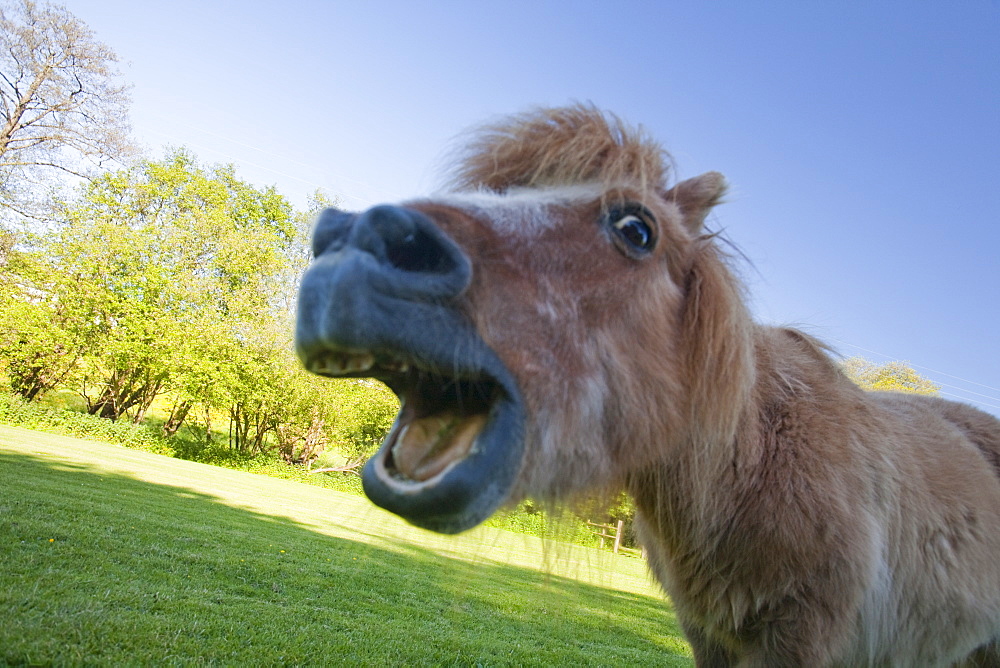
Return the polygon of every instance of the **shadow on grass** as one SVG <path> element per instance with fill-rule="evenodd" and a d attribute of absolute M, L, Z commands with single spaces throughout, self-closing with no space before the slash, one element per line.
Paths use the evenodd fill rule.
<path fill-rule="evenodd" d="M 527 569 L 447 558 L 411 542 L 398 552 L 318 533 L 289 519 L 234 508 L 199 490 L 148 483 L 75 463 L 62 463 L 25 454 L 0 453 L 0 606 L 6 620 L 0 627 L 0 664 L 83 663 L 441 665 L 690 665 L 669 606 L 652 598 L 604 589 Z"/>

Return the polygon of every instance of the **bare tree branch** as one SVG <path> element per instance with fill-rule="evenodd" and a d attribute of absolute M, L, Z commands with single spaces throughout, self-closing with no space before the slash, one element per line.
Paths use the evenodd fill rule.
<path fill-rule="evenodd" d="M 135 153 L 127 120 L 130 88 L 121 80 L 115 52 L 97 39 L 88 26 L 63 7 L 26 0 L 0 0 L 0 185 L 0 204 L 12 210 L 28 209 L 31 197 L 38 194 L 32 184 L 46 181 L 46 174 L 90 178 L 108 161 L 124 162 Z"/>

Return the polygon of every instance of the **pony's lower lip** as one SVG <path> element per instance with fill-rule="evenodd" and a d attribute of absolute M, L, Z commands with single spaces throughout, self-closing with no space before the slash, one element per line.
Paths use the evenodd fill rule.
<path fill-rule="evenodd" d="M 524 410 L 518 393 L 496 382 L 493 386 L 495 396 L 489 403 L 465 412 L 456 421 L 449 420 L 446 413 L 430 413 L 416 419 L 429 421 L 421 425 L 407 416 L 405 403 L 390 435 L 364 468 L 362 478 L 365 493 L 374 503 L 401 516 L 412 524 L 441 533 L 458 533 L 481 523 L 506 501 L 520 468 L 523 450 Z M 437 420 L 448 433 L 427 435 Z M 426 432 L 409 441 L 405 429 L 422 429 Z"/>
<path fill-rule="evenodd" d="M 370 458 L 361 475 L 365 492 L 374 503 L 397 514 L 413 524 L 442 533 L 458 533 L 481 523 L 507 500 L 522 461 L 524 413 L 519 391 L 503 364 L 485 347 L 478 357 L 484 364 L 479 367 L 454 367 L 447 377 L 425 365 L 410 364 L 406 372 L 390 371 L 403 354 L 375 353 L 376 362 L 365 372 L 383 381 L 400 397 L 401 407 L 391 430 L 377 453 Z"/>

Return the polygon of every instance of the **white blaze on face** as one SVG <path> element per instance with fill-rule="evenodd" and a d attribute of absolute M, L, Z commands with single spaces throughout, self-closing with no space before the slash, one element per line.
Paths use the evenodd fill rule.
<path fill-rule="evenodd" d="M 553 227 L 559 221 L 551 215 L 550 208 L 554 206 L 572 206 L 594 201 L 600 198 L 605 189 L 598 183 L 546 188 L 533 188 L 513 189 L 503 193 L 484 191 L 450 193 L 430 198 L 433 202 L 462 209 L 490 221 L 497 232 L 503 234 L 538 234 Z"/>
<path fill-rule="evenodd" d="M 580 367 L 574 377 L 564 377 L 566 370 L 554 365 L 556 357 L 530 344 L 535 354 L 519 358 L 520 367 L 512 370 L 522 386 L 529 412 L 526 449 L 527 463 L 518 484 L 519 492 L 544 497 L 569 493 L 597 484 L 604 484 L 615 475 L 614 465 L 605 444 L 604 411 L 608 403 L 609 385 L 602 359 L 606 358 L 607 334 L 603 329 L 583 331 L 573 325 L 581 317 L 578 300 L 553 278 L 543 274 L 536 277 L 533 291 L 540 301 L 529 306 L 541 322 L 572 341 Z M 482 191 L 441 194 L 423 201 L 462 210 L 490 227 L 500 236 L 511 239 L 533 239 L 566 223 L 567 217 L 554 210 L 591 205 L 600 200 L 606 191 L 604 185 L 593 183 L 549 188 L 513 189 L 504 193 Z M 454 453 L 464 457 L 472 425 L 454 424 L 443 416 L 416 425 L 412 432 L 399 436 L 404 451 L 397 454 L 397 464 L 410 478 L 422 480 L 446 468 Z M 486 319 L 500 328 L 487 327 L 486 341 L 493 346 L 502 338 L 501 351 L 523 333 L 502 327 L 504 317 Z"/>

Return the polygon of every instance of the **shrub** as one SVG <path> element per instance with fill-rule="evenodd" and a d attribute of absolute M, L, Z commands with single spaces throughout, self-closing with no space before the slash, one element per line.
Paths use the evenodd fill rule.
<path fill-rule="evenodd" d="M 6 393 L 0 393 L 0 422 L 16 426 L 118 444 L 127 447 L 172 456 L 174 452 L 169 443 L 154 430 L 143 424 L 137 425 L 127 421 L 113 422 L 107 419 L 68 410 L 56 409 L 33 402 L 28 402 L 17 396 Z"/>

